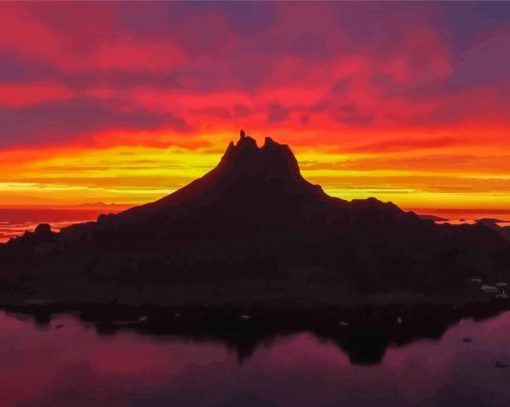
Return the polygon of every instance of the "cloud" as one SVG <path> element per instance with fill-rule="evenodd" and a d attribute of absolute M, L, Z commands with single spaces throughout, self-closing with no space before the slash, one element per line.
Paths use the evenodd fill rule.
<path fill-rule="evenodd" d="M 435 149 L 452 145 L 458 143 L 458 141 L 450 137 L 440 137 L 421 139 L 415 139 L 408 137 L 404 137 L 400 138 L 396 138 L 372 142 L 355 147 L 352 149 L 353 151 L 374 152 L 403 151 L 427 149 Z"/>
<path fill-rule="evenodd" d="M 277 103 L 273 103 L 268 106 L 268 111 L 267 122 L 271 124 L 280 122 L 284 120 L 288 117 L 289 111 L 285 108 Z"/>
<path fill-rule="evenodd" d="M 41 59 L 18 52 L 11 49 L 0 49 L 0 79 L 2 83 L 17 83 L 27 81 L 29 82 L 48 79 L 54 77 L 57 71 L 53 65 L 43 61 Z"/>
<path fill-rule="evenodd" d="M 109 103 L 99 103 L 94 100 L 84 98 L 65 101 L 51 101 L 40 105 L 16 108 L 0 108 L 0 123 L 2 123 L 2 131 L 0 135 L 0 146 L 4 148 L 15 145 L 44 145 L 85 136 L 91 137 L 100 132 L 115 130 L 127 131 L 132 130 L 153 130 L 163 128 L 169 128 L 177 132 L 186 132 L 191 129 L 189 124 L 182 118 L 170 112 L 160 113 L 151 112 L 141 109 L 129 109 L 120 102 L 116 105 Z"/>
<path fill-rule="evenodd" d="M 331 112 L 331 116 L 333 117 L 335 121 L 347 124 L 361 125 L 364 126 L 369 125 L 373 121 L 374 117 L 374 113 L 351 103 L 347 103 L 340 106 Z"/>
<path fill-rule="evenodd" d="M 30 83 L 28 84 L 0 84 L 0 106 L 14 107 L 14 108 L 31 105 L 35 105 L 41 103 L 54 100 L 66 100 L 71 99 L 74 95 L 73 90 L 64 86 L 47 83 Z"/>
<path fill-rule="evenodd" d="M 303 58 L 308 59 L 321 59 L 329 57 L 329 50 L 327 45 L 324 39 L 320 36 L 315 33 L 305 32 L 292 42 L 289 49 L 292 53 Z"/>

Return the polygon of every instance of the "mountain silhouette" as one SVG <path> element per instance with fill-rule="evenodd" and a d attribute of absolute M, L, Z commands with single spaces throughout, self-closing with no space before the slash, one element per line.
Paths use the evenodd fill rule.
<path fill-rule="evenodd" d="M 510 242 L 498 231 L 482 223 L 471 225 L 439 225 L 412 212 L 405 212 L 392 203 L 384 203 L 374 198 L 347 201 L 327 195 L 320 187 L 302 178 L 298 163 L 290 148 L 267 137 L 262 147 L 258 147 L 256 141 L 242 131 L 238 143 L 231 142 L 218 165 L 203 177 L 159 200 L 115 214 L 100 215 L 96 222 L 73 225 L 56 234 L 46 225 L 0 246 L 1 283 L 11 291 L 49 298 L 64 298 L 84 301 L 107 300 L 161 303 L 198 300 L 202 302 L 217 301 L 298 299 L 332 301 L 367 294 L 395 292 L 473 296 L 465 282 L 476 276 L 488 284 L 510 279 Z"/>

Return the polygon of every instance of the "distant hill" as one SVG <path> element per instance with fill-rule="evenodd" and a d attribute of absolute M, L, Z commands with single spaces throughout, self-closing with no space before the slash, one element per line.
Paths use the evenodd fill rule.
<path fill-rule="evenodd" d="M 96 202 L 84 203 L 77 205 L 78 208 L 105 208 L 110 209 L 108 208 L 117 209 L 124 209 L 128 206 L 127 205 L 115 203 L 107 203 L 100 201 Z"/>
<path fill-rule="evenodd" d="M 418 214 L 419 218 L 425 220 L 430 220 L 436 222 L 445 222 L 449 220 L 450 219 L 448 219 L 434 215 L 426 214 Z"/>
<path fill-rule="evenodd" d="M 297 161 L 289 147 L 267 138 L 263 146 L 258 148 L 255 140 L 242 132 L 238 143 L 231 142 L 217 167 L 199 179 L 160 200 L 115 214 L 100 215 L 96 222 L 74 225 L 56 234 L 43 224 L 35 231 L 0 246 L 1 280 L 8 290 L 28 296 L 81 301 L 184 302 L 193 300 L 218 301 L 299 299 L 318 301 L 346 301 L 364 296 L 406 292 L 410 295 L 470 295 L 465 282 L 475 276 L 487 282 L 510 280 L 510 244 L 494 227 L 481 223 L 470 225 L 442 225 L 373 198 L 349 201 L 328 196 L 320 187 L 302 178 Z"/>

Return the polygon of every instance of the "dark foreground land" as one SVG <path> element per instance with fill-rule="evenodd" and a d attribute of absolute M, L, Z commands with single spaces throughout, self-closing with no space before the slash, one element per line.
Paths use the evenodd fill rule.
<path fill-rule="evenodd" d="M 267 138 L 262 148 L 242 131 L 239 142 L 230 144 L 217 167 L 199 179 L 160 200 L 113 215 L 100 215 L 96 222 L 73 225 L 55 234 L 48 225 L 39 225 L 36 230 L 0 246 L 0 303 L 6 306 L 30 309 L 29 307 L 99 309 L 155 308 L 200 309 L 263 310 L 267 318 L 284 310 L 308 310 L 303 318 L 310 321 L 337 308 L 418 306 L 463 308 L 472 303 L 505 305 L 508 301 L 507 284 L 510 280 L 510 242 L 502 229 L 492 222 L 481 222 L 474 225 L 442 225 L 373 198 L 349 201 L 329 196 L 317 185 L 302 178 L 297 161 L 289 147 Z"/>

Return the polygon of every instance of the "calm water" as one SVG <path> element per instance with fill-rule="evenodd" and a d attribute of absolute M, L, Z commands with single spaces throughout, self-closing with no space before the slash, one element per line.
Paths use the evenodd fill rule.
<path fill-rule="evenodd" d="M 122 331 L 112 336 L 99 336 L 94 327 L 65 315 L 56 317 L 45 327 L 37 326 L 29 318 L 2 313 L 0 319 L 0 405 L 5 406 L 144 406 L 150 405 L 291 406 L 336 406 L 340 405 L 373 406 L 427 405 L 436 406 L 508 406 L 510 401 L 510 368 L 496 368 L 495 362 L 510 363 L 510 312 L 483 322 L 463 320 L 449 329 L 439 341 L 420 340 L 403 347 L 389 347 L 381 363 L 373 366 L 353 366 L 343 352 L 331 342 L 321 341 L 309 333 L 278 337 L 274 341 L 260 345 L 250 357 L 239 364 L 237 355 L 223 344 L 216 342 L 186 340 L 171 336 L 157 337 Z M 464 337 L 472 337 L 472 343 L 463 342 Z"/>

